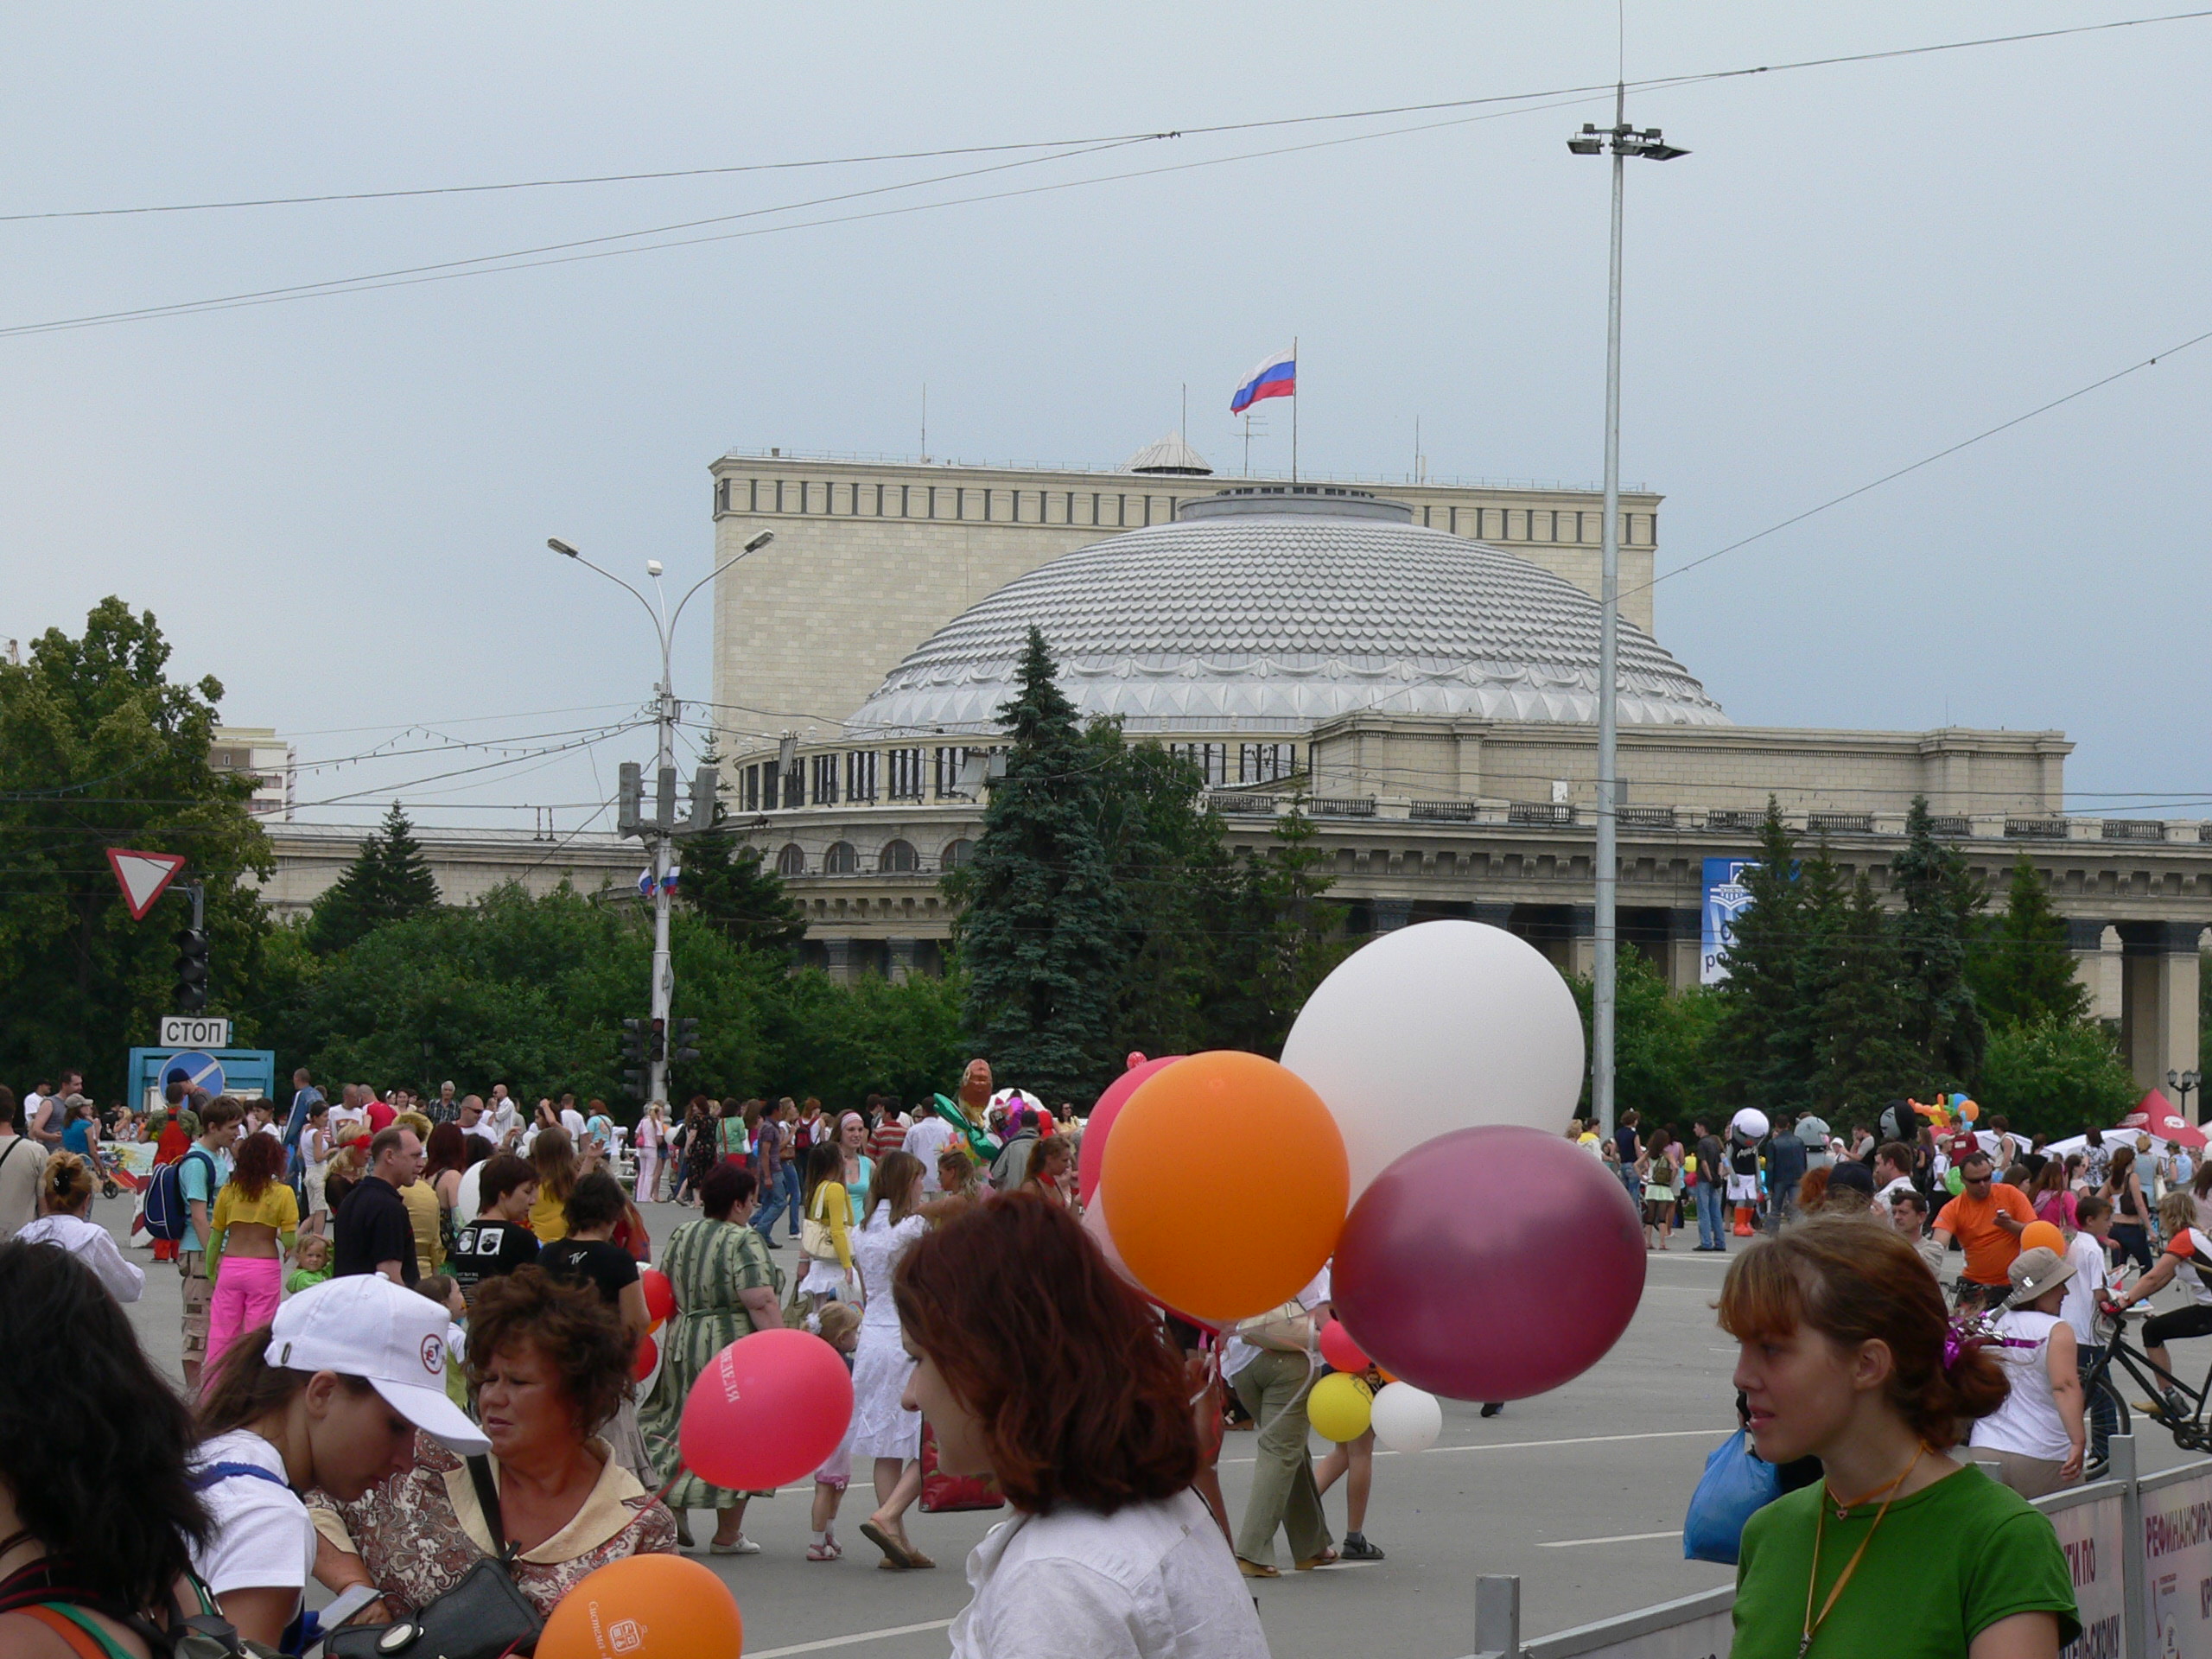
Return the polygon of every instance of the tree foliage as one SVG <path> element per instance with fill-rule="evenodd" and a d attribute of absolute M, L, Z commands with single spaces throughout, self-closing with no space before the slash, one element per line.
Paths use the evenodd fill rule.
<path fill-rule="evenodd" d="M 379 927 L 426 914 L 438 907 L 441 893 L 403 806 L 397 800 L 389 806 L 380 830 L 365 836 L 359 849 L 338 878 L 315 901 L 306 936 L 308 944 L 321 953 L 345 950 Z"/>
<path fill-rule="evenodd" d="M 994 784 L 972 861 L 946 878 L 947 891 L 961 906 L 954 938 L 968 976 L 967 1020 L 970 1033 L 997 1069 L 1052 1099 L 1088 1099 L 1110 1071 L 1116 1030 L 1114 995 L 1128 956 L 1127 914 L 1100 832 L 1101 756 L 1077 725 L 1073 707 L 1057 685 L 1055 664 L 1040 632 L 1032 626 L 1018 673 L 1016 694 L 998 712 L 1010 739 L 1003 775 Z"/>
<path fill-rule="evenodd" d="M 1699 986 L 1673 994 L 1661 971 L 1637 949 L 1623 949 L 1617 957 L 1616 1051 L 1616 1110 L 1637 1109 L 1645 1125 L 1671 1125 L 1686 1134 L 1693 1120 L 1726 1116 L 1712 1096 L 1712 1055 L 1721 1002 L 1715 992 Z M 1592 980 L 1577 975 L 1568 980 L 1583 1017 L 1586 1044 L 1591 1040 Z M 1582 1110 L 1588 1112 L 1588 1086 L 1586 1078 Z"/>
<path fill-rule="evenodd" d="M 120 1096 L 127 1048 L 152 1042 L 156 1019 L 170 1004 L 174 932 L 189 918 L 183 898 L 165 896 L 143 922 L 131 921 L 105 857 L 108 848 L 182 853 L 191 861 L 181 880 L 203 883 L 211 957 L 210 1013 L 237 1013 L 258 975 L 269 925 L 254 883 L 275 870 L 268 842 L 245 808 L 253 781 L 214 772 L 208 761 L 222 686 L 213 677 L 178 685 L 165 673 L 170 650 L 150 612 L 134 615 L 118 597 L 96 605 L 78 639 L 54 628 L 32 643 L 25 663 L 0 666 L 0 1074 L 22 1082 L 78 1066 L 102 1096 Z"/>
<path fill-rule="evenodd" d="M 1726 1097 L 1735 1105 L 1756 1104 L 1772 1114 L 1801 1112 L 1811 1103 L 1810 1083 L 1817 1066 L 1815 1023 L 1806 980 L 1805 915 L 1802 894 L 1796 880 L 1797 845 L 1770 798 L 1760 832 L 1757 863 L 1741 875 L 1751 901 L 1736 919 L 1727 957 L 1728 976 L 1715 989 L 1719 1007 L 1713 1035 L 1715 1068 Z"/>
<path fill-rule="evenodd" d="M 2132 1109 L 2141 1091 L 2110 1030 L 2093 1021 L 2044 1015 L 2031 1020 L 2002 1023 L 1991 1032 L 1975 1096 L 1986 1114 L 2003 1114 L 2016 1132 L 2060 1136 L 2078 1132 L 2085 1125 L 2110 1125 Z"/>
<path fill-rule="evenodd" d="M 567 1090 L 617 1100 L 619 1022 L 640 1010 L 648 981 L 652 934 L 649 910 L 609 893 L 582 894 L 566 883 L 541 898 L 508 883 L 471 906 L 447 908 L 378 927 L 340 955 L 318 957 L 292 929 L 274 950 L 266 1031 L 282 1071 L 305 1063 L 330 1080 L 417 1084 L 452 1077 L 479 1090 L 499 1080 L 525 1098 Z M 791 973 L 782 954 L 734 944 L 709 921 L 679 910 L 671 925 L 677 1014 L 697 1016 L 701 1060 L 672 1080 L 676 1096 L 817 1095 L 834 1106 L 856 1105 L 872 1090 L 916 1095 L 956 1080 L 962 1055 L 957 1029 L 960 982 L 914 978 L 897 985 L 871 976 L 847 987 L 814 971 Z"/>
<path fill-rule="evenodd" d="M 1991 921 L 1969 962 L 1969 980 L 1979 1004 L 1994 1024 L 2033 1024 L 2044 1020 L 2078 1021 L 2089 1014 L 2089 993 L 2075 976 L 2066 924 L 2051 902 L 2046 881 L 2024 851 L 2020 852 L 2011 874 L 2005 912 Z"/>
<path fill-rule="evenodd" d="M 1907 815 L 1907 846 L 1892 861 L 1893 880 L 1905 906 L 1896 927 L 1907 1033 L 1935 1074 L 1935 1084 L 1948 1089 L 1964 1089 L 1978 1072 L 1986 1042 L 1986 1027 L 1967 977 L 1968 946 L 1979 931 L 1986 893 L 1957 850 L 1936 837 L 1926 798 L 1916 795 Z"/>

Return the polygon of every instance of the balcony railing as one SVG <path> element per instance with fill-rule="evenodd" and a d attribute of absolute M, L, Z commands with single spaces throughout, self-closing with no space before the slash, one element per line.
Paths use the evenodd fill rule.
<path fill-rule="evenodd" d="M 2162 842 L 2166 838 L 2164 821 L 2135 819 L 2105 819 L 2101 824 L 2101 837 L 2107 841 Z"/>
<path fill-rule="evenodd" d="M 1827 811 L 1815 811 L 1808 814 L 1808 833 L 1827 833 L 1870 834 L 1874 830 L 1874 818 L 1872 813 Z"/>
<path fill-rule="evenodd" d="M 1408 817 L 1414 820 L 1451 822 L 1475 822 L 1478 810 L 1477 803 L 1470 801 L 1414 801 L 1409 804 Z"/>
<path fill-rule="evenodd" d="M 1309 804 L 1310 815 L 1316 817 L 1371 818 L 1376 816 L 1377 802 L 1375 797 L 1352 798 L 1317 797 Z"/>
<path fill-rule="evenodd" d="M 1570 826 L 1576 823 L 1576 809 L 1570 804 L 1514 802 L 1508 804 L 1508 823 L 1517 825 Z"/>
<path fill-rule="evenodd" d="M 2063 817 L 2008 817 L 2005 820 L 2003 834 L 2007 839 L 2063 841 L 2069 838 L 2070 829 L 2069 820 Z"/>

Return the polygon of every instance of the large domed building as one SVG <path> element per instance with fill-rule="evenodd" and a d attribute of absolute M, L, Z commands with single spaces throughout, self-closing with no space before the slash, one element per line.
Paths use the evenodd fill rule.
<path fill-rule="evenodd" d="M 730 804 L 808 914 L 810 953 L 836 973 L 932 971 L 953 920 L 938 879 L 968 856 L 981 829 L 1005 704 L 1031 627 L 1043 632 L 1077 711 L 1185 753 L 1201 767 L 1234 848 L 1260 849 L 1294 800 L 1313 818 L 1356 932 L 1459 915 L 1510 927 L 1572 970 L 1591 962 L 1599 607 L 1592 596 L 1596 515 L 1571 494 L 1396 493 L 1327 485 L 1216 485 L 1179 437 L 1153 447 L 1116 479 L 1125 493 L 1027 487 L 1009 471 L 983 486 L 885 480 L 764 485 L 760 456 L 717 463 L 721 543 L 786 526 L 785 501 L 821 518 L 805 624 L 824 654 L 797 671 L 813 691 L 732 693 L 793 605 L 788 575 L 733 620 L 732 588 L 718 594 L 718 704 Z M 1647 627 L 1654 524 L 1626 515 L 1619 682 L 1620 934 L 1682 986 L 1714 976 L 1707 901 L 1750 853 L 1769 798 L 1845 868 L 1885 886 L 1915 795 L 1994 884 L 2024 849 L 2045 869 L 2073 930 L 2080 972 L 2145 1078 L 2196 1065 L 2196 946 L 2212 908 L 2212 826 L 2064 816 L 2064 734 L 2051 731 L 1794 729 L 1738 726 Z M 1029 524 L 1032 552 L 965 602 L 901 633 L 898 596 L 925 613 L 1012 527 Z M 874 670 L 842 710 L 821 704 Z"/>
<path fill-rule="evenodd" d="M 1364 492 L 1312 486 L 1240 488 L 1185 502 L 1176 522 L 1103 539 L 1014 580 L 939 629 L 903 659 L 847 723 L 855 735 L 990 734 L 1008 696 L 1030 627 L 1040 628 L 1055 652 L 1062 688 L 1084 715 L 1119 719 L 1128 734 L 1306 734 L 1319 722 L 1369 710 L 1491 720 L 1587 722 L 1597 718 L 1599 605 L 1566 579 L 1510 552 L 1412 523 L 1411 506 Z M 1620 720 L 1666 726 L 1727 723 L 1698 682 L 1646 634 L 1630 626 L 1622 633 Z"/>

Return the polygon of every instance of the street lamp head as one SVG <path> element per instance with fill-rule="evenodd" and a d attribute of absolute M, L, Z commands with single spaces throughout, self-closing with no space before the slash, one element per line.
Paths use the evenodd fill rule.
<path fill-rule="evenodd" d="M 747 555 L 759 551 L 775 539 L 775 533 L 772 531 L 764 531 L 745 543 L 742 551 Z"/>
<path fill-rule="evenodd" d="M 1594 128 L 1586 126 L 1581 134 L 1570 137 L 1567 142 L 1571 153 L 1580 156 L 1593 156 L 1602 153 L 1604 141 L 1596 135 Z"/>
<path fill-rule="evenodd" d="M 1656 141 L 1656 137 L 1647 140 L 1640 152 L 1644 158 L 1657 161 L 1669 161 L 1681 157 L 1690 153 L 1687 149 L 1669 145 Z"/>
<path fill-rule="evenodd" d="M 547 545 L 552 551 L 572 559 L 581 557 L 576 549 L 557 538 L 548 538 Z"/>
<path fill-rule="evenodd" d="M 646 564 L 646 571 L 649 576 L 657 579 L 663 575 L 664 568 L 662 563 L 658 560 L 647 560 Z"/>

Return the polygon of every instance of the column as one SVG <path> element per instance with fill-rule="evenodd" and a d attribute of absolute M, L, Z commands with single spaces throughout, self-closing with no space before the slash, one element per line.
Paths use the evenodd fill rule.
<path fill-rule="evenodd" d="M 1703 939 L 1703 912 L 1697 907 L 1669 909 L 1667 915 L 1666 976 L 1670 991 L 1681 992 L 1700 985 Z"/>
<path fill-rule="evenodd" d="M 1410 919 L 1411 900 L 1378 898 L 1370 901 L 1376 933 L 1399 930 L 1408 925 Z"/>
<path fill-rule="evenodd" d="M 853 941 L 849 938 L 826 938 L 822 941 L 827 957 L 827 971 L 831 981 L 841 983 L 850 983 L 853 978 Z"/>
<path fill-rule="evenodd" d="M 1595 906 L 1574 906 L 1567 907 L 1568 917 L 1568 961 L 1570 972 L 1586 978 L 1594 973 Z"/>
<path fill-rule="evenodd" d="M 2198 1013 L 2200 922 L 2133 924 L 2125 929 L 2126 999 L 2122 1038 L 2128 1061 L 2140 1087 L 2165 1090 L 2167 1071 L 2198 1069 L 2200 1059 Z"/>
<path fill-rule="evenodd" d="M 889 977 L 893 983 L 903 982 L 917 972 L 918 939 L 893 938 L 887 940 L 889 962 Z"/>
<path fill-rule="evenodd" d="M 2088 991 L 2091 1017 L 2117 1020 L 2120 1012 L 2119 1007 L 2107 1005 L 2115 1000 L 2109 995 L 2102 939 L 2107 925 L 2103 919 L 2075 918 L 2067 916 L 2068 949 L 2073 957 L 2075 978 Z"/>

